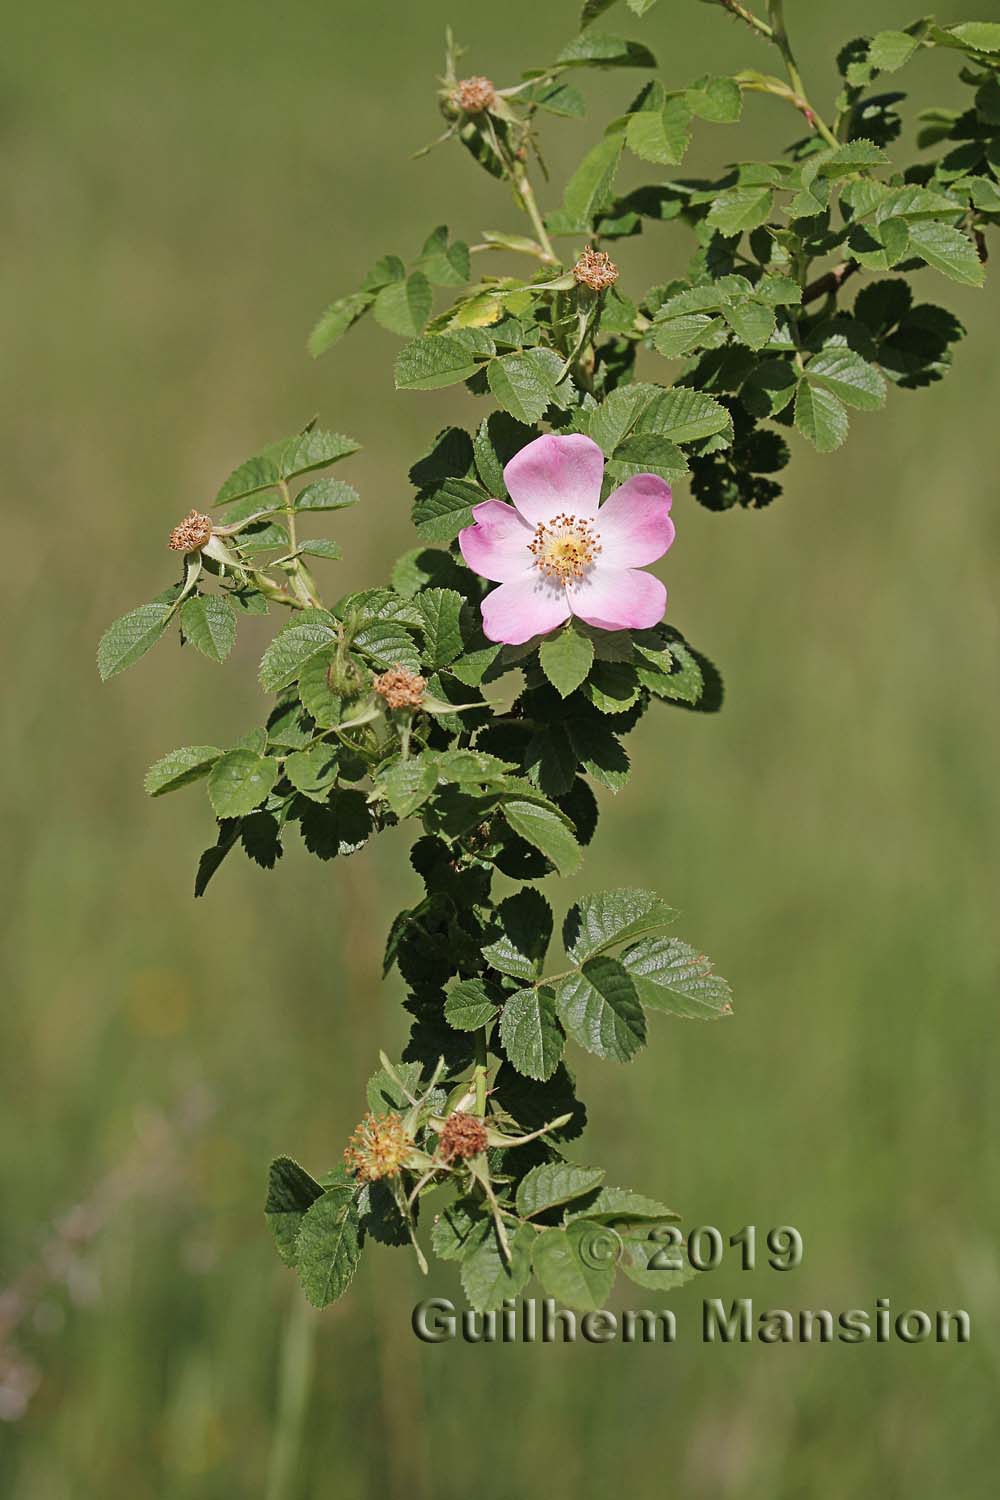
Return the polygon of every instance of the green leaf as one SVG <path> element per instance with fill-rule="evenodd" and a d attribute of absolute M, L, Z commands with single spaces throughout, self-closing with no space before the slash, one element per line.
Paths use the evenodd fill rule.
<path fill-rule="evenodd" d="M 707 683 L 703 661 L 676 632 L 662 626 L 653 631 L 633 632 L 633 643 L 637 654 L 636 671 L 641 684 L 657 697 L 669 701 L 697 706 L 705 696 Z"/>
<path fill-rule="evenodd" d="M 464 599 L 457 591 L 449 589 L 426 589 L 415 597 L 424 621 L 424 661 L 433 668 L 439 668 L 449 665 L 462 651 L 463 643 L 460 621 Z"/>
<path fill-rule="evenodd" d="M 431 1245 L 434 1252 L 440 1259 L 448 1261 L 459 1261 L 476 1249 L 484 1235 L 484 1227 L 489 1220 L 472 1199 L 458 1199 L 437 1214 L 431 1228 Z"/>
<path fill-rule="evenodd" d="M 239 818 L 249 813 L 266 799 L 272 790 L 278 777 L 279 767 L 276 760 L 259 755 L 248 749 L 238 749 L 227 751 L 216 762 L 209 773 L 208 792 L 213 809 L 219 818 Z"/>
<path fill-rule="evenodd" d="M 444 387 L 466 380 L 477 371 L 482 360 L 495 353 L 495 344 L 485 333 L 476 329 L 464 329 L 443 334 L 422 337 L 407 345 L 400 351 L 395 364 L 395 382 L 397 389 L 428 390 Z"/>
<path fill-rule="evenodd" d="M 360 446 L 352 438 L 319 429 L 311 428 L 306 431 L 273 443 L 240 466 L 231 474 L 218 493 L 214 504 L 222 505 L 288 480 L 313 469 L 323 467 L 357 451 Z"/>
<path fill-rule="evenodd" d="M 538 421 L 554 398 L 557 385 L 564 363 L 553 349 L 535 348 L 509 354 L 491 361 L 487 367 L 487 378 L 491 392 L 499 404 L 517 421 L 527 425 Z"/>
<path fill-rule="evenodd" d="M 387 1111 L 402 1112 L 409 1107 L 412 1098 L 422 1093 L 421 1082 L 421 1068 L 419 1063 L 403 1063 L 394 1064 L 395 1079 L 384 1066 L 371 1076 L 366 1085 L 366 1099 L 369 1110 L 378 1115 Z"/>
<path fill-rule="evenodd" d="M 621 1251 L 621 1239 L 605 1225 L 582 1219 L 574 1221 L 565 1228 L 549 1228 L 536 1238 L 532 1257 L 534 1269 L 546 1292 L 564 1304 L 582 1311 L 596 1310 L 604 1306 L 614 1284 L 617 1261 Z"/>
<path fill-rule="evenodd" d="M 730 985 L 713 971 L 711 961 L 686 943 L 676 938 L 645 938 L 628 949 L 621 957 L 621 964 L 631 976 L 640 1000 L 645 1005 L 674 1015 L 696 1019 L 715 1019 L 732 1014 L 732 1000 Z"/>
<path fill-rule="evenodd" d="M 483 956 L 492 967 L 505 975 L 528 980 L 540 975 L 553 928 L 552 910 L 542 893 L 530 887 L 525 888 L 500 902 L 495 913 L 503 934 L 499 939 L 483 948 Z"/>
<path fill-rule="evenodd" d="M 220 663 L 226 659 L 235 643 L 236 633 L 236 616 L 228 600 L 217 595 L 189 597 L 182 606 L 180 614 L 181 626 L 186 639 L 210 660 Z"/>
<path fill-rule="evenodd" d="M 214 746 L 187 746 L 171 751 L 152 765 L 147 772 L 144 781 L 144 790 L 152 797 L 160 796 L 192 783 L 208 775 L 215 762 L 223 752 Z"/>
<path fill-rule="evenodd" d="M 155 602 L 143 605 L 116 620 L 101 637 L 97 653 L 97 665 L 101 680 L 105 681 L 136 662 L 160 639 L 173 612 L 173 605 Z"/>
<path fill-rule="evenodd" d="M 583 233 L 590 230 L 593 218 L 611 204 L 614 194 L 614 184 L 624 145 L 624 136 L 619 132 L 613 132 L 602 139 L 584 158 L 567 183 L 564 194 L 563 209 L 568 224 Z"/>
<path fill-rule="evenodd" d="M 452 1028 L 461 1031 L 475 1031 L 485 1026 L 496 1013 L 497 1003 L 489 998 L 483 981 L 479 979 L 470 979 L 453 986 L 447 991 L 444 1008 L 445 1019 Z"/>
<path fill-rule="evenodd" d="M 604 33 L 588 30 L 583 32 L 561 50 L 556 59 L 556 63 L 561 66 L 626 67 L 656 68 L 656 60 L 652 53 L 641 44 Z"/>
<path fill-rule="evenodd" d="M 667 1220 L 676 1220 L 679 1216 L 663 1203 L 627 1189 L 604 1185 L 584 1207 L 576 1209 L 568 1218 L 586 1218 L 593 1221 L 622 1225 L 630 1225 Z"/>
<path fill-rule="evenodd" d="M 909 235 L 913 250 L 931 266 L 960 284 L 982 286 L 985 276 L 985 269 L 975 245 L 967 236 L 957 229 L 942 223 L 931 221 L 910 222 Z"/>
<path fill-rule="evenodd" d="M 681 479 L 688 471 L 688 463 L 683 453 L 671 439 L 652 433 L 634 432 L 624 439 L 616 450 L 610 471 L 614 478 L 627 478 L 626 466 L 629 472 L 651 472 L 671 482 Z"/>
<path fill-rule="evenodd" d="M 416 267 L 436 286 L 464 286 L 469 280 L 471 267 L 469 246 L 460 240 L 448 245 L 448 230 L 446 226 L 441 226 L 432 232 L 423 247 Z"/>
<path fill-rule="evenodd" d="M 769 221 L 773 206 L 773 189 L 769 186 L 738 186 L 726 190 L 713 200 L 706 222 L 725 236 L 730 237 L 761 226 Z"/>
<path fill-rule="evenodd" d="M 830 391 L 803 378 L 799 382 L 795 403 L 795 425 L 821 453 L 834 451 L 844 442 L 848 431 L 848 418 L 846 410 L 838 398 Z"/>
<path fill-rule="evenodd" d="M 677 919 L 677 912 L 653 892 L 634 887 L 597 893 L 583 898 L 569 910 L 563 926 L 563 940 L 567 953 L 578 963 L 605 953 L 618 944 L 668 925 Z"/>
<path fill-rule="evenodd" d="M 373 830 L 371 814 L 364 791 L 356 790 L 336 790 L 330 793 L 329 803 L 322 805 L 310 801 L 301 814 L 300 824 L 303 840 L 309 852 L 324 860 L 352 854 L 362 847 Z"/>
<path fill-rule="evenodd" d="M 296 680 L 305 661 L 320 647 L 336 641 L 336 628 L 332 617 L 324 610 L 305 610 L 298 613 L 277 635 L 266 650 L 260 664 L 259 681 L 265 692 L 279 692 Z"/>
<path fill-rule="evenodd" d="M 580 971 L 560 981 L 556 987 L 556 1007 L 566 1031 L 583 1047 L 597 1056 L 625 1063 L 644 1045 L 646 1038 L 645 1020 L 636 989 L 631 977 L 619 961 L 603 956 L 588 960 Z"/>
<path fill-rule="evenodd" d="M 439 774 L 436 758 L 430 753 L 426 752 L 405 761 L 399 760 L 386 770 L 380 772 L 375 783 L 375 791 L 381 795 L 397 818 L 408 818 L 424 804 L 433 792 L 438 782 Z"/>
<path fill-rule="evenodd" d="M 505 1298 L 515 1296 L 525 1287 L 531 1273 L 531 1252 L 535 1234 L 528 1226 L 519 1227 L 510 1240 L 511 1260 L 507 1262 L 499 1245 L 493 1223 L 490 1219 L 477 1235 L 475 1245 L 461 1257 L 461 1282 L 468 1300 L 476 1311 L 487 1312 L 499 1308 Z"/>
<path fill-rule="evenodd" d="M 502 1012 L 500 1024 L 500 1038 L 509 1062 L 522 1075 L 540 1081 L 548 1080 L 557 1069 L 563 1053 L 564 1035 L 556 1013 L 553 990 L 546 986 L 519 990 L 509 997 Z"/>
<path fill-rule="evenodd" d="M 595 716 L 588 718 L 575 718 L 567 722 L 566 728 L 573 748 L 584 769 L 603 785 L 616 792 L 625 785 L 630 773 L 629 757 L 620 741 L 606 722 Z"/>
<path fill-rule="evenodd" d="M 651 334 L 655 350 L 665 358 L 678 358 L 699 348 L 714 348 L 724 341 L 726 326 L 722 318 L 703 313 L 681 315 L 655 322 Z"/>
<path fill-rule="evenodd" d="M 240 838 L 242 825 L 240 820 L 223 820 L 219 825 L 218 836 L 215 844 L 204 851 L 200 857 L 195 879 L 194 894 L 196 899 L 203 896 L 212 878 Z"/>
<path fill-rule="evenodd" d="M 304 1214 L 296 1242 L 296 1259 L 299 1276 L 306 1297 L 313 1306 L 324 1307 L 339 1298 L 349 1286 L 360 1257 L 359 1219 L 352 1188 L 337 1185 L 323 1193 Z"/>
<path fill-rule="evenodd" d="M 626 133 L 626 143 L 631 151 L 642 160 L 653 163 L 675 165 L 680 164 L 690 144 L 692 110 L 688 99 L 681 94 L 667 99 L 662 108 L 653 110 L 640 110 L 630 115 Z"/>
<path fill-rule="evenodd" d="M 335 727 L 346 717 L 341 697 L 333 691 L 330 685 L 330 673 L 336 656 L 336 647 L 328 646 L 310 654 L 299 672 L 298 691 L 303 706 L 321 729 Z"/>
<path fill-rule="evenodd" d="M 332 744 L 317 744 L 286 756 L 284 768 L 287 778 L 298 791 L 311 800 L 325 804 L 330 790 L 337 778 L 339 767 L 339 748 Z"/>
<path fill-rule="evenodd" d="M 857 139 L 814 157 L 807 165 L 810 178 L 816 174 L 824 178 L 834 178 L 849 175 L 864 168 L 887 165 L 889 159 L 883 150 L 870 141 Z"/>
<path fill-rule="evenodd" d="M 419 656 L 412 637 L 403 625 L 391 619 L 372 621 L 356 633 L 353 640 L 353 648 L 380 670 L 385 671 L 399 665 L 415 673 L 420 669 Z"/>
<path fill-rule="evenodd" d="M 594 660 L 594 643 L 589 637 L 576 630 L 571 621 L 566 627 L 542 641 L 539 653 L 540 665 L 546 677 L 562 698 L 566 698 L 580 686 L 587 677 Z"/>
<path fill-rule="evenodd" d="M 685 97 L 690 108 L 695 115 L 711 123 L 734 123 L 740 119 L 742 112 L 742 91 L 734 78 L 716 76 L 703 79 L 686 91 Z"/>
<path fill-rule="evenodd" d="M 681 444 L 699 440 L 721 433 L 732 433 L 732 416 L 722 404 L 703 391 L 679 386 L 659 392 L 636 417 L 636 433 L 649 433 L 668 438 L 674 443 Z"/>
<path fill-rule="evenodd" d="M 284 1156 L 272 1161 L 269 1171 L 265 1213 L 281 1259 L 288 1265 L 294 1266 L 297 1258 L 296 1239 L 305 1214 L 315 1201 L 323 1195 L 323 1189 L 294 1159 Z"/>
<path fill-rule="evenodd" d="M 806 376 L 810 381 L 817 382 L 838 397 L 847 407 L 868 411 L 877 409 L 885 404 L 887 389 L 885 381 L 880 372 L 852 349 L 845 347 L 830 347 L 819 352 L 810 359 L 806 367 Z"/>
<path fill-rule="evenodd" d="M 993 53 L 1000 52 L 1000 23 L 986 22 L 969 22 L 947 28 L 947 36 L 956 40 L 961 46 L 978 52 Z"/>
<path fill-rule="evenodd" d="M 299 541 L 297 552 L 302 555 L 328 560 L 340 560 L 343 556 L 343 549 L 335 540 L 328 538 L 316 538 Z"/>
<path fill-rule="evenodd" d="M 308 352 L 316 359 L 334 346 L 340 339 L 364 314 L 372 304 L 373 299 L 371 294 L 360 292 L 337 299 L 325 309 L 310 334 L 307 345 Z"/>
<path fill-rule="evenodd" d="M 581 1197 L 599 1187 L 605 1175 L 604 1169 L 588 1168 L 561 1161 L 538 1165 L 530 1169 L 518 1184 L 515 1203 L 518 1214 L 523 1218 L 530 1218 L 547 1210 Z"/>
<path fill-rule="evenodd" d="M 412 517 L 418 533 L 428 541 L 449 542 L 457 536 L 458 532 L 472 523 L 471 509 L 475 505 L 483 502 L 487 497 L 479 487 L 470 481 L 454 478 L 446 481 L 437 489 L 422 493 L 414 503 Z"/>
<path fill-rule="evenodd" d="M 579 866 L 581 855 L 570 820 L 554 809 L 519 800 L 503 802 L 501 810 L 511 829 L 544 854 L 562 875 L 570 874 Z"/>
<path fill-rule="evenodd" d="M 529 102 L 551 114 L 569 118 L 581 118 L 586 114 L 584 98 L 576 88 L 556 82 L 544 83 L 540 81 L 531 88 L 523 91 L 521 97 L 525 102 Z"/>
<path fill-rule="evenodd" d="M 868 54 L 868 63 L 882 72 L 893 72 L 903 66 L 912 56 L 920 44 L 920 38 L 904 31 L 888 30 L 876 34 L 869 45 Z"/>
<path fill-rule="evenodd" d="M 329 477 L 325 477 L 314 481 L 302 489 L 295 498 L 294 507 L 296 511 L 330 511 L 348 507 L 358 503 L 360 497 L 355 489 L 344 481 Z"/>
<path fill-rule="evenodd" d="M 613 715 L 627 712 L 640 699 L 641 687 L 634 667 L 627 662 L 597 660 L 586 683 L 581 688 L 584 695 L 601 713 Z"/>
<path fill-rule="evenodd" d="M 391 283 L 380 290 L 376 297 L 373 308 L 374 316 L 381 326 L 391 332 L 413 338 L 421 333 L 430 314 L 433 303 L 433 293 L 430 282 L 422 271 L 416 270 L 405 281 Z"/>
<path fill-rule="evenodd" d="M 789 361 L 778 359 L 766 359 L 755 363 L 741 390 L 741 398 L 744 404 L 753 415 L 764 418 L 775 415 L 786 408 L 796 393 L 798 377 L 794 367 Z"/>
<path fill-rule="evenodd" d="M 756 299 L 748 299 L 728 301 L 723 308 L 723 315 L 739 339 L 755 351 L 764 347 L 775 336 L 776 320 L 774 308 Z"/>
<path fill-rule="evenodd" d="M 683 1263 L 677 1270 L 659 1266 L 658 1258 L 664 1254 L 669 1258 L 671 1247 L 659 1239 L 625 1234 L 623 1238 L 624 1252 L 619 1263 L 619 1270 L 630 1280 L 646 1289 L 668 1292 L 692 1280 L 699 1274 L 690 1264 L 685 1254 L 683 1244 L 676 1249 Z"/>

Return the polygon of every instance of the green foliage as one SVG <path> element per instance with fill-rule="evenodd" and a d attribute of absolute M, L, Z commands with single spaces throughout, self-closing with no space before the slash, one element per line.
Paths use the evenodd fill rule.
<path fill-rule="evenodd" d="M 259 660 L 265 719 L 229 747 L 185 746 L 156 761 L 145 781 L 154 798 L 203 779 L 217 827 L 195 877 L 200 896 L 233 849 L 271 870 L 291 833 L 321 861 L 348 857 L 385 829 L 412 825 L 411 866 L 423 889 L 389 928 L 384 967 L 399 972 L 411 1029 L 400 1063 L 383 1057 L 346 1168 L 317 1181 L 287 1157 L 272 1164 L 266 1209 L 279 1251 L 317 1307 L 344 1293 L 366 1242 L 413 1243 L 457 1263 L 471 1305 L 490 1311 L 536 1276 L 548 1293 L 582 1310 L 602 1305 L 619 1270 L 641 1287 L 669 1291 L 690 1273 L 658 1268 L 651 1227 L 675 1217 L 660 1201 L 602 1183 L 604 1174 L 563 1155 L 586 1118 L 569 1067 L 573 1047 L 624 1064 L 646 1044 L 648 1012 L 712 1021 L 731 1014 L 731 990 L 699 949 L 663 931 L 677 915 L 657 893 L 632 888 L 591 893 L 573 904 L 561 927 L 563 954 L 552 959 L 553 909 L 533 882 L 574 874 L 599 820 L 594 787 L 619 792 L 631 774 L 626 738 L 647 713 L 718 710 L 723 696 L 717 668 L 671 624 L 626 632 L 570 624 L 514 648 L 485 638 L 480 607 L 489 584 L 465 566 L 457 538 L 484 500 L 506 500 L 507 463 L 542 430 L 590 436 L 606 458 L 606 493 L 635 474 L 657 474 L 713 510 L 770 505 L 799 438 L 828 454 L 887 403 L 889 388 L 914 389 L 943 379 L 964 328 L 948 310 L 915 298 L 913 287 L 983 284 L 986 231 L 1000 220 L 1000 24 L 939 26 L 930 19 L 848 43 L 839 57 L 840 91 L 830 110 L 818 110 L 792 64 L 787 80 L 749 66 L 731 77 L 626 81 L 657 64 L 646 45 L 596 28 L 614 0 L 585 0 L 578 35 L 485 103 L 465 106 L 452 43 L 438 99 L 448 139 L 511 193 L 525 221 L 461 239 L 436 226 L 409 260 L 390 252 L 323 313 L 308 342 L 318 356 L 364 319 L 403 341 L 393 367 L 399 391 L 460 387 L 490 407 L 470 427 L 446 426 L 410 470 L 419 543 L 393 566 L 389 585 L 326 602 L 309 564 L 341 556 L 337 540 L 298 530 L 359 500 L 352 485 L 321 471 L 356 451 L 355 441 L 312 425 L 241 462 L 218 491 L 210 535 L 184 554 L 174 586 L 111 625 L 97 651 L 102 679 L 131 666 L 176 623 L 180 640 L 218 664 L 230 655 L 241 615 L 288 611 Z M 628 70 L 613 120 L 587 135 L 545 214 L 532 182 L 542 114 L 580 120 L 590 70 Z M 773 161 L 740 162 L 737 132 L 717 149 L 718 173 L 674 177 L 694 140 L 740 120 L 746 93 L 763 94 L 785 113 L 794 143 Z M 904 95 L 879 83 L 925 51 L 957 54 L 965 108 L 924 112 L 914 160 L 899 153 Z M 608 272 L 603 288 L 577 257 L 623 237 L 683 234 L 689 251 L 683 277 L 645 288 Z M 620 185 L 625 155 L 654 168 L 627 192 Z M 423 1199 L 444 1186 L 451 1195 L 424 1234 Z M 788 65 L 783 31 L 749 23 Z M 627 0 L 638 18 L 654 0 Z"/>

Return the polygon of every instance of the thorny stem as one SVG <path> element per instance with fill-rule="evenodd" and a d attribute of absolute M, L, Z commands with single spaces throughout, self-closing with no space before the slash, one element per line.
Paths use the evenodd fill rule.
<path fill-rule="evenodd" d="M 753 13 L 737 0 L 720 0 L 723 7 L 732 14 L 745 22 L 769 40 L 774 40 L 774 34 L 771 26 Z"/>
<path fill-rule="evenodd" d="M 784 21 L 784 0 L 768 0 L 768 11 L 770 18 L 771 39 L 781 52 L 792 88 L 803 111 L 827 144 L 835 148 L 839 145 L 837 138 L 809 102 L 804 83 L 793 54 Z"/>
<path fill-rule="evenodd" d="M 511 180 L 531 221 L 543 250 L 545 261 L 557 265 L 558 260 L 541 216 L 528 175 L 523 163 L 514 162 Z"/>
<path fill-rule="evenodd" d="M 524 162 L 507 150 L 493 126 L 492 120 L 487 116 L 491 142 L 531 222 L 543 251 L 543 259 L 550 264 L 558 264 L 558 260 L 544 224 Z"/>

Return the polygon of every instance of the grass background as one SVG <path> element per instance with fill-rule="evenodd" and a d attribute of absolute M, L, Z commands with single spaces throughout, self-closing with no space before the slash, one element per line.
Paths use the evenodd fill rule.
<path fill-rule="evenodd" d="M 165 531 L 247 453 L 316 412 L 366 445 L 348 471 L 367 503 L 337 521 L 343 588 L 377 582 L 410 535 L 406 469 L 439 425 L 477 411 L 465 394 L 401 395 L 391 390 L 392 337 L 368 323 L 330 360 L 311 365 L 302 343 L 317 311 L 386 251 L 412 255 L 432 226 L 521 228 L 514 205 L 459 152 L 407 160 L 438 129 L 432 94 L 446 20 L 472 48 L 468 67 L 508 82 L 572 34 L 574 5 L 391 0 L 41 3 L 2 3 L 0 190 L 5 206 L 0 296 L 9 387 L 3 409 L 6 611 L 3 915 L 8 973 L 0 1022 L 0 1287 L 18 1288 L 30 1310 L 0 1356 L 0 1492 L 10 1500 L 302 1500 L 311 1495 L 502 1499 L 558 1491 L 736 1499 L 995 1493 L 997 1376 L 995 890 L 997 427 L 996 285 L 977 295 L 922 272 L 920 295 L 957 307 L 972 332 L 945 387 L 892 396 L 886 414 L 855 418 L 848 448 L 822 461 L 798 447 L 785 498 L 764 514 L 709 515 L 678 494 L 678 541 L 667 563 L 672 618 L 721 664 L 730 688 L 720 719 L 652 712 L 633 740 L 637 775 L 604 819 L 578 888 L 628 882 L 662 889 L 737 988 L 736 1019 L 712 1028 L 663 1021 L 628 1074 L 580 1057 L 592 1124 L 581 1156 L 679 1206 L 690 1223 L 798 1225 L 806 1262 L 791 1275 L 728 1269 L 676 1295 L 681 1338 L 673 1348 L 419 1346 L 408 1329 L 413 1300 L 455 1286 L 437 1269 L 426 1289 L 405 1256 L 369 1255 L 347 1299 L 318 1319 L 305 1316 L 259 1214 L 266 1160 L 287 1149 L 318 1171 L 338 1157 L 380 1045 L 402 1040 L 397 988 L 377 985 L 377 957 L 388 918 L 414 891 L 398 839 L 328 869 L 291 850 L 275 875 L 232 861 L 197 905 L 189 886 L 211 823 L 198 791 L 158 805 L 142 798 L 141 771 L 168 746 L 235 738 L 261 714 L 253 667 L 265 636 L 245 628 L 235 671 L 162 647 L 138 670 L 101 689 L 92 656 L 104 624 L 169 581 Z M 697 1333 L 706 1294 L 787 1306 L 969 1308 L 971 1346 L 703 1347 Z M 710 7 L 665 0 L 642 27 L 670 82 L 767 62 L 761 43 Z M 793 4 L 789 16 L 816 99 L 830 97 L 834 45 L 860 32 L 911 20 L 899 1 Z M 691 169 L 781 148 L 791 121 L 777 102 L 753 100 L 736 131 L 701 129 Z M 590 122 L 548 128 L 553 171 L 570 166 L 635 89 L 630 75 L 592 80 Z M 623 248 L 625 287 L 673 272 L 688 248 L 668 234 Z M 915 104 L 957 102 L 953 60 L 926 56 L 911 69 Z M 312 1339 L 316 1362 L 300 1458 L 294 1456 L 296 1381 Z"/>

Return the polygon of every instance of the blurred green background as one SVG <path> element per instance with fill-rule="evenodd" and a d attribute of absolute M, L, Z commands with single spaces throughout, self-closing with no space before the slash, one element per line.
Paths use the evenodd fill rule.
<path fill-rule="evenodd" d="M 624 882 L 662 889 L 737 988 L 736 1018 L 713 1027 L 663 1021 L 627 1073 L 577 1054 L 592 1125 L 578 1156 L 679 1206 L 690 1224 L 797 1224 L 807 1244 L 804 1267 L 787 1275 L 727 1268 L 676 1295 L 681 1337 L 673 1348 L 420 1346 L 408 1328 L 415 1298 L 456 1290 L 440 1268 L 423 1284 L 406 1254 L 376 1250 L 339 1306 L 312 1319 L 273 1253 L 260 1213 L 268 1157 L 287 1150 L 318 1171 L 337 1160 L 380 1046 L 402 1043 L 398 986 L 376 980 L 387 919 L 415 891 L 399 838 L 329 868 L 293 849 L 270 876 L 234 859 L 196 905 L 190 882 L 212 825 L 200 791 L 150 804 L 140 790 L 145 766 L 176 743 L 227 743 L 261 715 L 254 673 L 267 622 L 244 629 L 235 671 L 163 645 L 137 670 L 101 689 L 93 649 L 105 624 L 170 581 L 166 530 L 248 453 L 317 412 L 366 446 L 345 470 L 367 502 L 335 524 L 347 551 L 341 587 L 373 584 L 409 545 L 407 467 L 441 424 L 478 413 L 464 393 L 394 394 L 394 339 L 370 323 L 318 366 L 302 349 L 312 319 L 385 251 L 413 255 L 431 227 L 520 229 L 516 207 L 456 149 L 413 164 L 407 154 L 439 130 L 432 94 L 447 20 L 470 46 L 469 69 L 509 83 L 573 34 L 575 4 L 287 0 L 4 2 L 0 68 L 6 539 L 4 1001 L 0 1023 L 0 1325 L 18 1323 L 0 1349 L 0 1491 L 7 1500 L 202 1500 L 565 1494 L 841 1500 L 844 1495 L 993 1496 L 997 1469 L 997 1067 L 995 1019 L 996 661 L 997 285 L 978 295 L 922 272 L 920 295 L 955 306 L 972 330 L 946 386 L 892 396 L 887 414 L 855 418 L 848 448 L 822 461 L 798 447 L 785 498 L 764 514 L 708 515 L 679 493 L 669 616 L 722 665 L 730 690 L 719 719 L 653 711 L 634 738 L 636 777 L 605 817 L 577 889 Z M 969 1308 L 971 1346 L 704 1347 L 697 1338 L 700 1300 L 752 1294 L 759 1306 Z M 669 81 L 767 63 L 761 43 L 713 7 L 663 3 L 641 27 Z M 912 19 L 909 0 L 790 2 L 789 17 L 815 98 L 829 98 L 835 43 Z M 794 122 L 776 101 L 752 100 L 737 131 L 701 129 L 691 169 L 782 147 Z M 570 166 L 637 86 L 624 74 L 590 80 L 591 119 L 547 128 L 553 171 Z M 625 284 L 676 270 L 689 247 L 665 234 L 622 249 Z M 916 104 L 957 102 L 956 62 L 925 56 L 908 74 Z M 313 1338 L 316 1370 L 295 1455 L 296 1380 Z"/>

